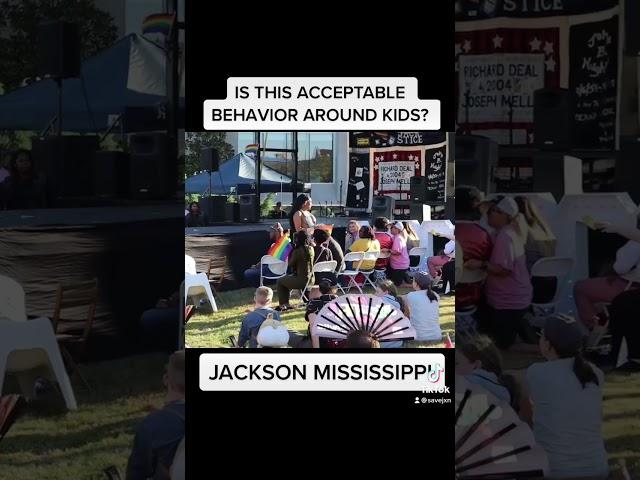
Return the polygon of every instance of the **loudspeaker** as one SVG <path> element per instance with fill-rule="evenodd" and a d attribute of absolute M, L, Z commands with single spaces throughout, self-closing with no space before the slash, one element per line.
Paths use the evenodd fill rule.
<path fill-rule="evenodd" d="M 569 89 L 539 89 L 534 92 L 534 141 L 539 148 L 546 149 L 568 149 L 571 145 L 572 133 L 571 110 L 571 105 Z"/>
<path fill-rule="evenodd" d="M 169 158 L 168 137 L 163 133 L 131 134 L 129 141 L 130 165 L 130 189 L 132 197 L 138 199 L 161 199 L 170 197 L 175 193 L 177 177 L 177 161 Z"/>
<path fill-rule="evenodd" d="M 38 26 L 36 51 L 37 55 L 37 74 L 41 77 L 48 75 L 59 78 L 79 77 L 81 68 L 80 41 L 77 24 L 60 21 L 43 22 Z"/>
<path fill-rule="evenodd" d="M 640 3 L 636 0 L 628 0 L 624 1 L 625 7 L 624 17 L 625 21 L 625 33 L 624 53 L 628 55 L 635 56 L 640 55 L 640 30 L 637 28 L 640 23 Z"/>
<path fill-rule="evenodd" d="M 431 208 L 429 205 L 419 202 L 421 203 L 412 202 L 410 206 L 410 220 L 416 220 L 421 223 L 425 221 L 431 220 Z"/>
<path fill-rule="evenodd" d="M 46 180 L 49 204 L 55 205 L 55 199 L 62 197 L 85 197 L 94 195 L 94 180 L 92 159 L 98 147 L 98 138 L 94 136 L 58 136 L 41 139 L 35 139 L 32 143 L 32 152 L 35 168 L 38 173 L 43 174 Z"/>
<path fill-rule="evenodd" d="M 640 137 L 630 136 L 625 136 L 620 138 L 620 149 L 618 157 L 616 160 L 615 175 L 615 179 L 616 191 L 624 192 L 628 192 L 634 203 L 640 203 L 640 168 Z"/>
<path fill-rule="evenodd" d="M 201 150 L 200 161 L 201 169 L 211 172 L 218 171 L 219 167 L 220 160 L 219 156 L 219 152 L 216 148 L 210 147 L 206 147 Z"/>
<path fill-rule="evenodd" d="M 93 162 L 93 167 L 94 187 L 95 195 L 99 197 L 124 197 L 128 196 L 129 188 L 130 159 L 127 153 L 116 151 L 98 151 L 94 153 Z"/>
<path fill-rule="evenodd" d="M 207 218 L 210 223 L 218 223 L 225 222 L 227 214 L 226 210 L 227 206 L 227 196 L 210 196 L 208 197 L 201 197 L 200 200 L 201 207 Z"/>
<path fill-rule="evenodd" d="M 532 163 L 533 171 L 533 192 L 550 192 L 558 203 L 564 195 L 582 193 L 583 183 L 582 160 L 556 152 L 541 152 L 534 154 Z"/>
<path fill-rule="evenodd" d="M 456 185 L 466 185 L 473 186 L 486 193 L 495 191 L 495 183 L 493 177 L 494 170 L 497 166 L 498 160 L 498 147 L 497 143 L 485 137 L 472 135 L 455 135 L 455 165 Z"/>
<path fill-rule="evenodd" d="M 415 176 L 410 178 L 410 197 L 412 202 L 427 203 L 427 178 L 420 176 Z"/>
<path fill-rule="evenodd" d="M 239 221 L 245 223 L 254 223 L 258 222 L 258 214 L 255 203 L 255 195 L 241 195 L 238 197 L 239 209 Z"/>
<path fill-rule="evenodd" d="M 393 221 L 393 213 L 395 209 L 395 199 L 391 197 L 387 196 L 374 196 L 372 202 L 372 218 L 381 217 L 385 217 Z"/>

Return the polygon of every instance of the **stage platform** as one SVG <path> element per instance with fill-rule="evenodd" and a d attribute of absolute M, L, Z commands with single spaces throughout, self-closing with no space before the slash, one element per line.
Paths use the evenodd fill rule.
<path fill-rule="evenodd" d="M 154 307 L 160 297 L 167 297 L 177 290 L 183 278 L 184 220 L 184 206 L 180 203 L 167 203 L 117 207 L 78 208 L 0 212 L 0 274 L 13 278 L 24 287 L 28 315 L 53 317 L 56 290 L 59 284 L 79 282 L 96 278 L 98 282 L 99 298 L 88 351 L 90 358 L 105 358 L 142 350 L 138 330 L 140 316 L 146 310 Z M 65 313 L 61 327 L 62 331 L 79 328 L 87 313 L 76 309 Z"/>
<path fill-rule="evenodd" d="M 270 227 L 279 222 L 285 229 L 290 227 L 288 217 L 281 219 L 265 219 L 255 223 L 220 223 L 205 227 L 193 228 L 185 228 L 185 235 L 222 235 L 236 233 L 262 231 L 268 231 Z M 336 228 L 345 228 L 351 219 L 355 219 L 362 225 L 363 221 L 370 221 L 370 216 L 361 219 L 354 217 L 316 217 L 317 224 L 327 224 L 332 225 Z"/>

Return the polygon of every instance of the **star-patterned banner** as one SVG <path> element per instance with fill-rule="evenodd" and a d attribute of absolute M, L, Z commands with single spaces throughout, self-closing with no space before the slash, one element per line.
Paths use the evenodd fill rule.
<path fill-rule="evenodd" d="M 371 149 L 371 155 L 373 159 L 373 196 L 383 195 L 392 197 L 398 200 L 410 200 L 410 180 L 412 176 L 424 176 L 424 148 L 406 148 L 396 149 Z"/>
<path fill-rule="evenodd" d="M 463 134 L 475 134 L 489 137 L 501 144 L 534 144 L 533 102 L 534 92 L 539 89 L 565 88 L 570 91 L 570 105 L 567 113 L 575 127 L 573 133 L 573 147 L 610 149 L 615 147 L 618 74 L 617 64 L 618 26 L 618 8 L 617 3 L 609 10 L 577 16 L 557 16 L 535 19 L 517 24 L 505 18 L 491 18 L 457 23 L 455 36 L 457 124 L 457 132 Z M 579 4 L 572 4 L 572 9 L 562 9 L 565 13 L 577 8 Z M 585 12 L 593 12 L 594 4 L 590 3 L 590 9 Z M 601 7 L 611 4 L 600 2 Z"/>
<path fill-rule="evenodd" d="M 455 0 L 456 21 L 471 21 L 481 19 L 500 17 L 522 18 L 545 17 L 563 15 L 573 15 L 591 13 L 612 8 L 618 5 L 618 0 Z"/>
<path fill-rule="evenodd" d="M 560 78 L 558 42 L 559 44 L 559 28 L 512 29 L 500 28 L 456 33 L 455 49 L 457 54 L 456 63 L 458 110 L 458 125 L 464 126 L 466 130 L 487 131 L 497 136 L 499 143 L 509 143 L 509 127 L 515 132 L 514 143 L 531 143 L 533 139 L 533 94 L 536 89 L 559 87 Z"/>
<path fill-rule="evenodd" d="M 349 176 L 346 207 L 357 209 L 370 210 L 374 196 L 383 195 L 406 201 L 410 201 L 410 179 L 415 176 L 426 176 L 428 196 L 435 199 L 434 202 L 444 202 L 446 195 L 448 147 L 446 132 L 352 132 L 350 136 L 350 153 Z M 386 145 L 380 148 L 362 148 L 366 145 Z M 391 138 L 391 145 L 416 144 L 411 146 L 387 146 Z"/>

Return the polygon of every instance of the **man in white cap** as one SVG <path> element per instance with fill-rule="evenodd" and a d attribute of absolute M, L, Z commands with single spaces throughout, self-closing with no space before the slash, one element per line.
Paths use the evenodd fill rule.
<path fill-rule="evenodd" d="M 485 291 L 488 308 L 488 315 L 480 320 L 479 328 L 492 336 L 498 348 L 507 349 L 514 343 L 518 333 L 524 341 L 532 341 L 525 315 L 529 309 L 532 299 L 532 287 L 526 261 L 524 245 L 518 227 L 517 217 L 519 213 L 518 206 L 513 198 L 506 196 L 488 210 L 488 223 L 496 232 L 494 247 L 489 261 L 471 260 L 465 261 L 465 268 L 485 269 L 487 273 Z"/>
<path fill-rule="evenodd" d="M 408 282 L 407 273 L 410 263 L 410 259 L 408 254 L 407 243 L 406 239 L 407 235 L 403 223 L 398 221 L 391 226 L 391 233 L 393 236 L 393 242 L 390 253 L 391 253 L 389 265 L 388 277 L 393 281 L 396 286 L 402 286 L 403 282 Z"/>

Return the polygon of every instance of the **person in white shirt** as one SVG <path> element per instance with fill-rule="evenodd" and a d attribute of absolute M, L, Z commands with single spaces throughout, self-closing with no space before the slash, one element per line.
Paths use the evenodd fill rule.
<path fill-rule="evenodd" d="M 629 288 L 629 280 L 622 277 L 640 269 L 640 242 L 630 240 L 616 252 L 616 260 L 613 266 L 614 273 L 607 277 L 599 277 L 586 279 L 576 282 L 574 289 L 574 296 L 577 308 L 579 319 L 586 328 L 590 330 L 594 328 L 599 320 L 596 304 L 604 304 L 611 303 L 614 298 Z M 638 284 L 632 284 L 631 288 L 637 288 Z"/>
<path fill-rule="evenodd" d="M 442 340 L 442 335 L 439 320 L 439 296 L 432 289 L 433 279 L 427 272 L 416 272 L 413 278 L 413 285 L 414 291 L 409 293 L 405 297 L 405 313 L 409 318 L 412 325 L 416 331 L 416 340 L 421 341 L 429 341 L 438 342 Z"/>
<path fill-rule="evenodd" d="M 583 332 L 573 317 L 554 315 L 546 319 L 539 343 L 540 351 L 548 361 L 531 365 L 526 372 L 526 381 L 533 410 L 533 430 L 536 441 L 547 453 L 550 470 L 548 478 L 559 479 L 607 479 L 609 471 L 607 457 L 602 434 L 602 407 L 604 374 L 582 358 Z"/>

